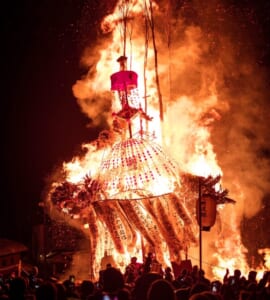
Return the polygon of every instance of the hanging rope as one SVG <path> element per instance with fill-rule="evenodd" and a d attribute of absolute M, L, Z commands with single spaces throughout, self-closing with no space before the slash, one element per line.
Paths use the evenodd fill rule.
<path fill-rule="evenodd" d="M 156 77 L 155 75 L 157 90 L 159 103 L 160 119 L 162 122 L 164 117 L 163 110 L 163 104 L 161 91 L 159 79 L 158 64 L 157 48 L 156 44 L 155 35 L 155 29 L 153 13 L 153 9 L 152 0 L 149 0 L 149 7 L 148 20 L 150 27 L 152 36 L 152 40 L 154 52 L 155 73 Z"/>
<path fill-rule="evenodd" d="M 119 5 L 120 18 L 121 22 L 119 27 L 120 29 L 120 34 L 122 38 L 123 46 L 123 56 L 126 56 L 126 49 L 127 31 L 127 25 L 129 10 L 129 1 L 122 1 Z"/>
<path fill-rule="evenodd" d="M 166 11 L 166 17 L 168 21 L 168 23 L 167 21 L 165 27 L 167 38 L 168 57 L 168 77 L 169 95 L 169 100 L 171 100 L 171 44 L 172 40 L 171 31 L 171 26 L 172 12 L 172 8 L 171 1 L 168 1 Z"/>
<path fill-rule="evenodd" d="M 129 40 L 130 50 L 130 67 L 129 67 L 131 70 L 132 62 L 132 26 L 128 26 L 131 19 L 130 15 L 131 7 L 131 1 L 126 0 L 122 0 L 118 7 L 119 7 L 119 13 L 120 15 L 119 20 L 121 20 L 119 27 L 121 37 L 123 45 L 123 56 L 126 57 L 127 47 L 127 40 Z"/>
<path fill-rule="evenodd" d="M 147 12 L 147 5 L 146 0 L 144 2 L 144 9 L 145 15 L 144 13 L 145 29 L 145 43 L 144 62 L 143 72 L 144 86 L 144 108 L 146 115 L 147 113 L 147 84 L 146 73 L 147 67 L 148 53 L 149 35 L 149 30 Z M 146 131 L 148 131 L 148 121 L 146 121 Z"/>

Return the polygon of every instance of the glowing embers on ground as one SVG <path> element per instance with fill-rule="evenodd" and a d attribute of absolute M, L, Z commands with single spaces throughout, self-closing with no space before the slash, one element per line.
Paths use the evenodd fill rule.
<path fill-rule="evenodd" d="M 101 183 L 101 189 L 104 194 L 105 199 L 139 199 L 147 197 L 154 197 L 173 192 L 179 185 L 178 170 L 176 165 L 164 152 L 160 146 L 152 141 L 148 141 L 140 138 L 136 139 L 132 138 L 117 143 L 113 146 L 110 153 L 102 162 L 99 176 Z"/>

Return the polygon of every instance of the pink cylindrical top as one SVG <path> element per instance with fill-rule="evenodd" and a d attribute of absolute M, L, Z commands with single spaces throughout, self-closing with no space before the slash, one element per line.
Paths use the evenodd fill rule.
<path fill-rule="evenodd" d="M 122 91 L 130 89 L 133 89 L 137 87 L 137 80 L 138 76 L 136 72 L 132 71 L 120 71 L 111 75 L 111 90 L 116 91 Z"/>

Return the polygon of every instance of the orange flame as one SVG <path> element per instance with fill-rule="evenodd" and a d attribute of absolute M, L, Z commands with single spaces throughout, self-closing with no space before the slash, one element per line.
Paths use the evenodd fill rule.
<path fill-rule="evenodd" d="M 160 122 L 157 100 L 158 98 L 155 80 L 154 53 L 152 47 L 148 46 L 147 66 L 146 70 L 147 86 L 145 91 L 143 75 L 144 73 L 145 39 L 141 21 L 150 8 L 145 6 L 145 1 L 135 1 L 129 1 L 130 8 L 128 20 L 126 52 L 129 58 L 129 68 L 139 74 L 138 92 L 142 107 L 145 111 L 146 109 L 143 99 L 147 97 L 147 114 L 153 117 L 153 121 L 148 123 L 148 131 L 167 151 L 178 163 L 182 171 L 199 176 L 206 177 L 210 175 L 215 176 L 223 173 L 218 163 L 211 140 L 212 123 L 220 118 L 220 113 L 229 110 L 229 103 L 219 101 L 216 85 L 216 74 L 217 70 L 207 66 L 200 65 L 202 57 L 209 47 L 203 40 L 201 29 L 195 26 L 185 26 L 180 23 L 180 31 L 182 35 L 182 42 L 176 41 L 171 48 L 164 46 L 164 37 L 160 31 L 156 31 L 156 40 L 158 45 L 159 73 L 165 107 L 165 116 L 164 123 Z M 77 98 L 83 112 L 93 119 L 95 125 L 99 125 L 101 114 L 105 116 L 109 124 L 113 123 L 110 111 L 105 104 L 112 96 L 107 94 L 110 89 L 109 74 L 119 71 L 119 66 L 116 60 L 123 52 L 123 41 L 121 17 L 121 6 L 125 2 L 120 2 L 113 13 L 105 17 L 101 25 L 105 33 L 111 32 L 111 39 L 108 44 L 107 40 L 97 51 L 98 61 L 95 67 L 95 73 L 92 69 L 86 77 L 77 81 L 73 88 L 74 94 Z M 230 224 L 226 224 L 219 232 L 214 233 L 216 242 L 211 249 L 207 249 L 211 254 L 212 259 L 217 262 L 217 267 L 211 267 L 211 271 L 214 277 L 222 279 L 226 268 L 232 269 L 239 268 L 246 273 L 248 269 L 245 257 L 246 251 L 241 242 L 238 220 L 235 212 L 221 209 L 220 213 L 222 221 L 227 220 L 227 214 L 231 216 Z M 104 155 L 110 149 L 110 145 L 99 150 L 95 142 L 82 146 L 89 149 L 84 157 L 76 157 L 70 162 L 64 163 L 63 167 L 67 175 L 66 180 L 73 183 L 79 183 L 90 170 L 92 176 L 98 176 L 100 164 Z M 96 255 L 101 258 L 106 250 L 110 255 L 113 251 L 113 242 L 106 234 L 106 227 L 99 222 L 98 227 L 103 243 L 99 243 Z M 130 256 L 139 254 L 140 244 L 132 254 L 125 248 L 125 255 L 119 256 L 115 253 L 115 259 L 118 265 L 123 266 L 129 262 Z M 156 17 L 162 19 L 162 14 L 157 4 L 153 3 Z M 90 54 L 86 52 L 83 61 L 90 64 Z M 136 231 L 138 244 L 140 234 Z M 99 101 L 90 101 L 96 97 Z M 169 263 L 168 255 L 164 259 Z M 85 228 L 89 228 L 89 224 L 85 224 Z M 211 240 L 213 236 L 204 238 Z M 187 89 L 182 89 L 185 84 Z M 188 72 L 195 69 L 196 72 Z M 267 257 L 269 252 L 265 251 Z"/>

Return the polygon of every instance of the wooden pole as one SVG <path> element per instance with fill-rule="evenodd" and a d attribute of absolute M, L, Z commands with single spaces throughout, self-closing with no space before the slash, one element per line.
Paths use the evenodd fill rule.
<path fill-rule="evenodd" d="M 202 213 L 201 204 L 202 200 L 201 189 L 201 180 L 199 177 L 199 189 L 198 194 L 199 208 L 198 210 L 199 214 L 199 265 L 200 271 L 202 268 Z"/>

